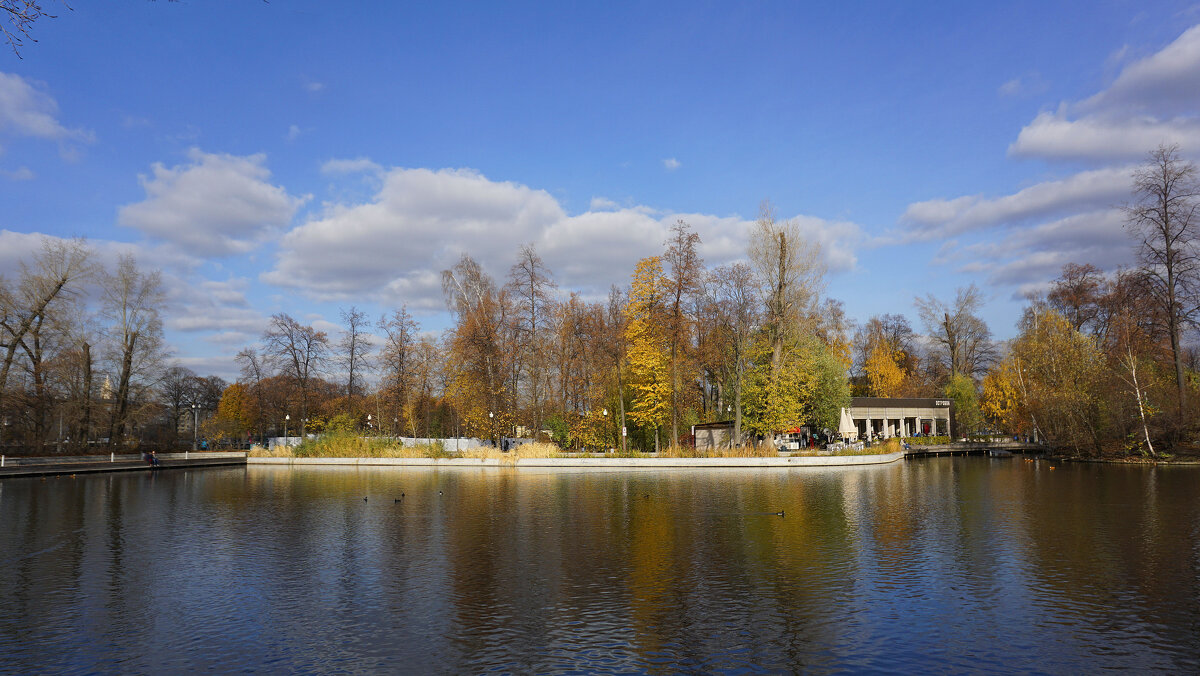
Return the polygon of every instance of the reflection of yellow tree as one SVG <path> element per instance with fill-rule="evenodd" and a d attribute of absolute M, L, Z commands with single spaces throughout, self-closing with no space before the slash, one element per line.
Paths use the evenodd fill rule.
<path fill-rule="evenodd" d="M 664 582 L 673 579 L 669 572 L 673 563 L 675 548 L 673 513 L 636 500 L 632 505 L 630 524 L 632 532 L 629 556 L 632 619 L 639 652 L 646 656 L 658 652 L 662 646 L 662 628 L 670 623 L 669 615 L 677 611 L 665 598 L 671 587 Z"/>

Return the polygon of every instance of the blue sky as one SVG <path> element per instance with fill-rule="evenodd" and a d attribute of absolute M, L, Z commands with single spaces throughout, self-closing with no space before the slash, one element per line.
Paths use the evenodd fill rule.
<path fill-rule="evenodd" d="M 823 246 L 830 269 L 828 289 L 859 322 L 881 312 L 903 312 L 917 325 L 912 297 L 931 292 L 948 300 L 956 287 L 975 282 L 990 296 L 985 316 L 998 338 L 1012 336 L 1022 293 L 1039 290 L 1068 261 L 1112 269 L 1133 259 L 1116 206 L 1128 198 L 1129 170 L 1158 142 L 1177 142 L 1189 158 L 1200 151 L 1200 6 L 1185 2 L 973 3 L 645 3 L 452 4 L 192 2 L 75 2 L 36 24 L 20 56 L 0 52 L 0 269 L 9 278 L 40 236 L 87 236 L 106 258 L 125 250 L 164 272 L 170 296 L 166 327 L 179 360 L 201 372 L 234 376 L 229 357 L 256 339 L 272 312 L 287 312 L 333 331 L 339 308 L 354 304 L 376 315 L 405 303 L 430 330 L 446 326 L 437 274 L 466 251 L 501 279 L 522 243 L 533 242 L 564 288 L 594 295 L 628 279 L 637 259 L 658 251 L 670 224 L 683 217 L 702 235 L 704 257 L 713 266 L 743 257 L 747 227 L 765 198 Z"/>

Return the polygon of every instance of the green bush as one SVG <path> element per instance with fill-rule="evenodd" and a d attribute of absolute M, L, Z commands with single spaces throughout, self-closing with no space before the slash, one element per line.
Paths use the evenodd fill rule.
<path fill-rule="evenodd" d="M 912 437 L 907 439 L 910 445 L 918 446 L 933 445 L 938 445 L 949 444 L 951 441 L 948 436 L 935 436 L 931 437 Z"/>

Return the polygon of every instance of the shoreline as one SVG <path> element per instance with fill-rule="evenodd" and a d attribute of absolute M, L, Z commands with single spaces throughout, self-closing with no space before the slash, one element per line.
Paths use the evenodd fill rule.
<path fill-rule="evenodd" d="M 360 458 L 295 458 L 247 457 L 246 465 L 322 466 L 339 465 L 377 467 L 395 466 L 402 467 L 486 467 L 531 468 L 560 467 L 583 468 L 719 468 L 814 467 L 859 466 L 888 464 L 904 459 L 904 452 L 887 454 L 847 456 L 744 457 L 722 458 L 609 458 L 591 457 L 569 458 Z"/>

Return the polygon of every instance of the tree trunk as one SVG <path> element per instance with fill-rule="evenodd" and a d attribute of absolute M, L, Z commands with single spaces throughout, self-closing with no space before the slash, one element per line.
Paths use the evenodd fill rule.
<path fill-rule="evenodd" d="M 82 416 L 81 427 L 78 437 L 81 443 L 86 447 L 90 441 L 92 410 L 92 381 L 93 375 L 92 370 L 91 347 L 85 340 L 82 344 L 82 356 L 84 373 L 83 377 L 82 398 Z"/>
<path fill-rule="evenodd" d="M 129 387 L 131 376 L 132 362 L 138 336 L 138 332 L 132 332 L 125 344 L 122 359 L 122 365 L 116 399 L 114 403 L 114 412 L 110 423 L 109 434 L 110 444 L 117 444 L 125 429 L 125 418 L 127 414 Z"/>

